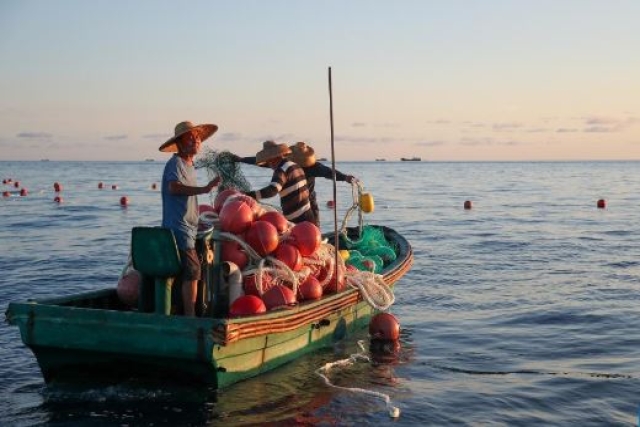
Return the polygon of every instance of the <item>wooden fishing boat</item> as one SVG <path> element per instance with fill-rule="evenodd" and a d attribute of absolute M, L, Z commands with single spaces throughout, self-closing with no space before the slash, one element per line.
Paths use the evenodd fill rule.
<path fill-rule="evenodd" d="M 239 317 L 228 317 L 228 297 L 221 285 L 221 266 L 218 234 L 214 230 L 200 239 L 200 243 L 213 249 L 214 259 L 206 268 L 201 290 L 210 289 L 211 298 L 200 306 L 200 317 L 169 315 L 171 276 L 177 272 L 175 242 L 170 231 L 157 227 L 137 227 L 132 230 L 132 254 L 134 265 L 143 275 L 138 308 L 132 309 L 121 302 L 114 288 L 56 298 L 10 303 L 6 313 L 8 323 L 19 326 L 22 340 L 35 354 L 46 383 L 87 378 L 149 377 L 154 379 L 196 382 L 221 388 L 272 369 L 319 348 L 330 346 L 365 326 L 375 311 L 357 289 L 351 288 L 311 301 L 262 314 Z M 405 238 L 392 229 L 379 226 L 398 257 L 380 272 L 384 282 L 390 287 L 409 270 L 413 260 L 412 248 Z M 345 227 L 346 235 L 357 239 L 358 227 Z"/>

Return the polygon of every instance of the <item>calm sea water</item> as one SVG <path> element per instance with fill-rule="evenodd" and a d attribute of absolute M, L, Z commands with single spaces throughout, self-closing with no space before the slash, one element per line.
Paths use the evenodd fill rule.
<path fill-rule="evenodd" d="M 337 164 L 340 170 L 358 176 L 375 198 L 376 208 L 364 221 L 391 226 L 405 235 L 415 250 L 414 267 L 396 285 L 396 302 L 391 310 L 402 323 L 401 357 L 391 365 L 361 362 L 331 371 L 333 382 L 387 394 L 401 412 L 399 419 L 391 419 L 382 400 L 370 395 L 347 392 L 328 387 L 313 371 L 326 363 L 343 359 L 359 351 L 356 338 L 337 348 L 304 357 L 277 370 L 222 391 L 134 382 L 101 387 L 58 388 L 45 386 L 32 353 L 22 344 L 17 327 L 0 324 L 0 425 L 345 425 L 422 425 L 587 426 L 636 425 L 640 400 L 640 166 L 637 162 L 497 163 L 360 162 Z M 3 312 L 10 301 L 47 297 L 114 286 L 127 257 L 130 228 L 140 225 L 160 225 L 160 193 L 150 185 L 159 183 L 164 163 L 0 162 L 0 177 L 17 179 L 30 195 L 0 198 L 0 307 Z M 338 183 L 338 220 L 351 203 L 351 189 L 346 183 Z M 270 172 L 249 166 L 243 169 L 254 187 L 268 183 Z M 332 192 L 331 181 L 317 181 L 320 204 L 324 207 Z M 333 229 L 333 211 L 322 209 L 324 230 Z M 62 183 L 62 204 L 54 203 L 53 182 Z M 597 199 L 607 199 L 607 209 L 596 208 Z M 123 195 L 131 201 L 126 209 L 118 205 Z M 473 201 L 473 210 L 463 210 L 464 200 Z M 11 185 L 2 185 L 2 191 L 16 191 Z"/>

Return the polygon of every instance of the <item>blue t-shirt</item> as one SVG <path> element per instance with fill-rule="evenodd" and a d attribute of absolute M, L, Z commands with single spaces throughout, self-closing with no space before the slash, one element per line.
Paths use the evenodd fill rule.
<path fill-rule="evenodd" d="M 197 177 L 194 166 L 184 163 L 186 162 L 175 153 L 165 165 L 162 181 L 162 226 L 171 229 L 174 233 L 178 248 L 184 250 L 195 248 L 195 242 L 198 224 L 198 213 L 197 196 L 172 195 L 169 191 L 169 182 L 176 181 L 188 186 L 197 186 Z"/>

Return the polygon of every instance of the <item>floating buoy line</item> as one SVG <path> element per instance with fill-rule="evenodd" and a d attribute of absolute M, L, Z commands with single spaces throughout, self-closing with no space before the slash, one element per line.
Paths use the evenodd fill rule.
<path fill-rule="evenodd" d="M 353 354 L 348 358 L 332 362 L 327 363 L 315 371 L 316 374 L 323 379 L 326 385 L 333 388 L 356 393 L 362 393 L 377 397 L 384 401 L 390 417 L 393 418 L 398 418 L 400 415 L 400 409 L 392 404 L 390 396 L 384 393 L 357 387 L 346 387 L 333 384 L 328 377 L 329 374 L 332 369 L 338 367 L 347 367 L 355 363 L 359 360 L 367 362 L 371 362 L 371 358 L 367 355 L 362 339 L 357 343 L 361 350 L 360 352 Z"/>

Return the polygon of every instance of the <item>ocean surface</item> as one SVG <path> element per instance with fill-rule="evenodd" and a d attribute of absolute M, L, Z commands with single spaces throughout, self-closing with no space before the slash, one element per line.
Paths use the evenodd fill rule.
<path fill-rule="evenodd" d="M 435 163 L 424 162 L 340 162 L 337 169 L 358 176 L 375 199 L 375 212 L 365 216 L 365 223 L 389 225 L 407 238 L 415 251 L 414 267 L 397 283 L 392 311 L 402 327 L 400 358 L 386 365 L 361 361 L 330 371 L 333 382 L 387 395 L 401 416 L 391 419 L 383 400 L 373 395 L 340 390 L 327 386 L 314 372 L 322 365 L 347 358 L 361 351 L 357 340 L 367 341 L 366 331 L 338 347 L 303 357 L 277 370 L 218 392 L 204 388 L 130 382 L 102 387 L 47 387 L 33 355 L 21 342 L 18 328 L 0 322 L 0 425 L 106 426 L 301 425 L 346 426 L 376 425 L 411 426 L 637 426 L 640 393 L 640 162 Z M 4 314 L 9 301 L 43 298 L 115 286 L 128 254 L 132 226 L 159 225 L 161 213 L 159 185 L 164 162 L 0 162 L 0 178 L 20 181 L 20 186 L 1 184 L 0 189 L 13 195 L 0 198 L 0 308 Z M 316 180 L 324 231 L 333 230 L 334 212 L 325 206 L 334 191 L 330 180 Z M 242 169 L 254 188 L 268 184 L 270 171 L 246 165 Z M 338 182 L 338 222 L 352 202 L 351 186 Z M 62 203 L 54 203 L 53 182 L 62 183 Z M 130 204 L 123 209 L 118 201 L 126 195 Z M 597 208 L 598 199 L 606 199 L 606 209 Z M 208 176 L 200 169 L 199 180 L 204 185 Z M 18 196 L 20 187 L 28 189 L 28 196 Z M 464 201 L 472 201 L 472 209 L 464 210 Z M 211 201 L 208 196 L 200 196 L 200 203 Z"/>

